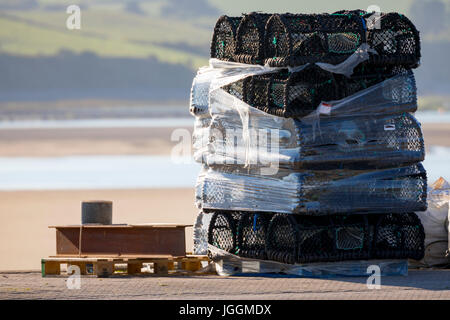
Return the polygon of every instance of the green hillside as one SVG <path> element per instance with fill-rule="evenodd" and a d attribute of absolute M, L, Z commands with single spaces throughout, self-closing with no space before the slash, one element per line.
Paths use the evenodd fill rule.
<path fill-rule="evenodd" d="M 187 2 L 178 0 L 167 1 L 159 0 L 84 0 L 78 1 L 68 0 L 0 0 L 0 53 L 19 55 L 54 55 L 63 50 L 69 50 L 78 53 L 88 50 L 102 56 L 112 56 L 141 57 L 153 56 L 162 62 L 183 64 L 191 68 L 206 64 L 212 28 L 217 17 L 222 14 L 238 15 L 243 12 L 254 11 L 279 12 L 330 12 L 344 8 L 367 7 L 372 1 L 349 0 L 343 1 L 307 1 L 285 0 L 272 1 L 250 0 L 246 1 L 236 0 L 208 0 Z M 68 16 L 65 11 L 66 6 L 76 3 L 82 7 L 81 30 L 68 30 L 64 24 Z M 383 0 L 377 2 L 384 11 L 398 10 L 407 13 L 411 0 L 399 0 L 395 2 Z M 210 5 L 209 11 L 205 11 L 205 4 Z"/>
<path fill-rule="evenodd" d="M 189 52 L 189 48 L 209 47 L 210 31 L 187 22 L 170 21 L 156 17 L 128 13 L 119 8 L 109 8 L 105 10 L 94 7 L 82 10 L 81 23 L 81 30 L 67 30 L 65 23 L 68 15 L 63 11 L 48 11 L 43 9 L 20 11 L 13 10 L 3 11 L 0 15 L 0 52 L 5 53 L 23 55 L 53 55 L 62 49 L 76 52 L 91 51 L 103 56 L 147 57 L 151 55 L 163 62 L 174 63 L 181 63 L 195 68 L 206 63 L 205 54 L 193 52 Z"/>
<path fill-rule="evenodd" d="M 171 99 L 188 95 L 191 81 L 197 67 L 207 64 L 213 27 L 218 17 L 223 14 L 234 15 L 252 11 L 273 12 L 332 12 L 344 9 L 366 9 L 374 1 L 354 0 L 333 1 L 329 0 L 225 0 L 0 0 L 0 69 L 4 76 L 0 78 L 0 100 L 29 99 L 58 99 L 66 97 L 109 97 L 113 95 L 146 99 Z M 447 96 L 450 89 L 450 65 L 447 58 L 450 53 L 450 0 L 376 0 L 383 12 L 395 11 L 404 13 L 411 18 L 421 32 L 422 46 L 422 67 L 415 71 L 418 84 L 423 93 Z M 70 30 L 66 28 L 66 7 L 77 3 L 81 8 L 81 30 Z"/>

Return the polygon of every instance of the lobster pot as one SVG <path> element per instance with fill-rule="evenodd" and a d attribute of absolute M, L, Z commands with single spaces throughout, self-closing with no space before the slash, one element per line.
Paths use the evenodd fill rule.
<path fill-rule="evenodd" d="M 196 202 L 198 207 L 203 209 L 234 210 L 238 211 L 294 213 L 316 215 L 355 213 L 377 213 L 422 211 L 426 210 L 426 172 L 420 163 L 404 167 L 384 169 L 355 168 L 328 170 L 304 170 L 297 172 L 279 169 L 276 175 L 261 175 L 261 169 L 238 168 L 233 166 L 203 169 L 197 180 L 196 189 Z"/>
<path fill-rule="evenodd" d="M 366 168 L 335 170 L 316 170 L 305 175 L 302 182 L 301 196 L 304 201 L 299 203 L 298 212 L 317 214 L 323 213 L 370 212 L 380 213 L 387 212 L 400 212 L 423 211 L 427 209 L 426 196 L 427 181 L 426 172 L 421 163 L 403 167 L 375 170 Z"/>
<path fill-rule="evenodd" d="M 251 64 L 267 64 L 274 67 L 299 66 L 307 63 L 322 62 L 337 64 L 342 62 L 355 53 L 364 42 L 377 53 L 370 52 L 369 63 L 379 65 L 384 65 L 388 64 L 401 65 L 407 68 L 414 68 L 418 66 L 420 58 L 420 41 L 419 32 L 406 16 L 396 13 L 369 13 L 362 11 L 341 11 L 333 14 L 274 14 L 274 15 L 251 13 L 242 18 L 232 18 L 224 16 L 219 19 L 215 26 L 211 48 L 211 57 L 230 61 L 234 59 L 239 62 Z"/>
<path fill-rule="evenodd" d="M 296 262 L 298 251 L 298 240 L 299 232 L 295 217 L 283 214 L 275 214 L 269 223 L 268 232 L 266 240 L 266 249 L 268 260 L 278 261 L 279 262 L 293 264 Z"/>
<path fill-rule="evenodd" d="M 335 64 L 343 61 L 350 55 L 355 52 L 360 45 L 365 42 L 365 34 L 364 23 L 359 15 L 351 14 L 337 14 L 333 15 L 325 14 L 285 14 L 281 15 L 275 14 L 267 21 L 265 37 L 265 63 L 271 66 L 294 66 L 321 61 Z"/>
<path fill-rule="evenodd" d="M 266 260 L 267 258 L 265 247 L 266 247 L 266 239 L 268 227 L 271 216 L 270 214 L 262 214 L 247 212 L 243 212 L 240 217 L 237 229 L 237 249 L 236 251 L 239 256 Z"/>
<path fill-rule="evenodd" d="M 313 66 L 298 72 L 291 73 L 287 72 L 281 72 L 270 75 L 268 91 L 267 108 L 265 112 L 276 115 L 286 117 L 300 117 L 305 116 L 313 112 L 322 101 L 338 100 L 340 94 L 338 85 L 333 74 Z M 248 104 L 252 105 L 251 100 Z"/>
<path fill-rule="evenodd" d="M 229 17 L 225 15 L 219 18 L 215 25 L 211 45 L 211 58 L 215 58 L 226 61 L 234 61 L 234 56 L 236 48 L 236 37 L 237 29 L 242 18 L 240 17 Z"/>
<path fill-rule="evenodd" d="M 310 67 L 298 72 L 290 73 L 286 69 L 277 73 L 254 76 L 244 79 L 244 101 L 251 106 L 273 115 L 284 117 L 306 116 L 315 110 L 321 101 L 337 100 L 338 96 L 338 87 L 332 73 L 324 71 L 317 67 Z"/>
<path fill-rule="evenodd" d="M 419 33 L 413 23 L 404 15 L 396 13 L 383 13 L 377 18 L 376 14 L 366 14 L 364 17 L 368 26 L 373 25 L 368 32 L 367 40 L 371 48 L 377 51 L 378 55 L 371 55 L 371 62 L 377 64 L 391 64 L 404 65 L 405 67 L 414 68 L 418 66 L 421 55 L 420 52 L 420 40 Z"/>
<path fill-rule="evenodd" d="M 329 167 L 334 164 L 345 163 L 364 163 L 370 166 L 379 167 L 396 166 L 423 161 L 425 156 L 423 136 L 419 122 L 410 114 L 406 113 L 400 115 L 386 116 L 370 116 L 340 117 L 335 119 L 325 117 L 320 120 L 320 129 L 314 125 L 299 121 L 299 126 L 301 146 L 300 150 L 299 163 L 301 167 L 308 168 Z"/>
<path fill-rule="evenodd" d="M 369 259 L 416 259 L 424 256 L 424 230 L 415 213 L 406 213 L 404 214 L 336 216 L 310 217 L 275 214 L 269 224 L 266 246 L 268 259 L 285 263 L 303 263 Z M 386 218 L 390 221 L 389 228 L 396 231 L 396 243 L 391 241 L 391 234 L 378 226 L 385 226 Z M 393 242 L 387 250 L 385 242 Z"/>
<path fill-rule="evenodd" d="M 260 175 L 260 171 L 252 174 L 240 173 L 232 173 L 233 169 L 226 167 L 221 169 L 203 168 L 197 179 L 195 196 L 197 207 L 204 210 L 225 210 L 259 212 L 261 211 L 268 212 L 277 212 L 292 213 L 297 212 L 301 202 L 301 183 L 302 175 L 298 173 L 290 173 L 284 172 L 276 177 Z"/>
<path fill-rule="evenodd" d="M 208 230 L 208 243 L 225 251 L 240 256 L 292 264 L 297 263 L 331 262 L 335 261 L 377 259 L 421 259 L 424 255 L 424 243 L 425 235 L 423 227 L 415 213 L 393 214 L 380 215 L 376 214 L 344 215 L 336 215 L 315 217 L 267 213 L 228 212 L 217 211 L 212 213 L 211 223 Z"/>
<path fill-rule="evenodd" d="M 269 260 L 273 260 L 286 263 L 293 263 L 292 260 L 299 263 L 320 262 L 326 262 L 344 260 L 370 259 L 369 253 L 371 241 L 370 232 L 367 215 L 338 216 L 304 217 L 287 216 L 282 214 L 276 214 L 270 221 L 268 232 L 267 248 Z M 280 245 L 278 239 L 283 238 Z"/>
<path fill-rule="evenodd" d="M 386 116 L 364 116 L 331 118 L 323 117 L 320 121 L 319 127 L 315 124 L 292 119 L 287 119 L 267 127 L 262 126 L 258 123 L 252 122 L 250 131 L 252 142 L 248 143 L 243 139 L 245 133 L 240 118 L 236 118 L 236 114 L 229 113 L 214 117 L 209 130 L 202 128 L 196 129 L 194 137 L 200 136 L 208 146 L 204 150 L 202 162 L 210 166 L 225 164 L 231 164 L 242 165 L 251 160 L 250 164 L 260 166 L 274 164 L 286 169 L 310 169 L 335 166 L 344 163 L 351 163 L 364 162 L 375 167 L 398 166 L 423 161 L 425 154 L 423 136 L 419 122 L 410 114 L 406 113 L 400 115 Z M 270 141 L 277 144 L 277 150 L 270 149 Z M 261 121 L 263 125 L 270 121 Z M 208 138 L 201 135 L 208 134 Z"/>
<path fill-rule="evenodd" d="M 370 55 L 369 63 L 380 65 L 389 64 L 402 65 L 408 68 L 417 68 L 420 58 L 420 41 L 419 34 L 414 25 L 403 15 L 396 13 L 371 13 L 351 11 L 344 11 L 339 13 L 314 15 L 296 14 L 273 15 L 267 22 L 265 37 L 265 63 L 274 66 L 296 66 L 319 61 L 334 64 L 342 62 L 352 54 L 365 42 L 378 53 Z"/>
<path fill-rule="evenodd" d="M 224 251 L 244 257 L 267 260 L 266 249 L 266 238 L 269 224 L 272 214 L 261 214 L 248 212 L 213 211 L 206 214 L 211 216 L 211 221 L 208 228 L 208 243 Z"/>
<path fill-rule="evenodd" d="M 374 257 L 383 259 L 388 258 L 402 258 L 406 256 L 412 259 L 419 260 L 423 258 L 424 254 L 424 247 L 425 235 L 423 226 L 421 223 L 419 218 L 414 214 L 404 215 L 390 214 L 381 216 L 377 221 L 375 228 L 374 246 L 373 253 Z"/>
<path fill-rule="evenodd" d="M 229 110 L 225 112 L 215 114 L 212 118 L 209 131 L 198 132 L 198 135 L 205 134 L 210 134 L 203 140 L 208 140 L 208 145 L 203 156 L 204 164 L 211 166 L 223 164 L 233 164 L 242 166 L 246 164 L 261 166 L 275 164 L 275 163 L 284 168 L 294 168 L 299 166 L 301 146 L 300 134 L 301 124 L 291 119 L 284 119 L 268 115 L 256 109 L 250 109 L 248 126 L 244 127 L 238 110 Z"/>
<path fill-rule="evenodd" d="M 237 226 L 241 215 L 237 212 L 224 212 L 218 211 L 213 213 L 208 213 L 212 215 L 208 231 L 208 243 L 218 248 L 230 253 L 235 253 L 236 249 L 236 236 Z"/>
<path fill-rule="evenodd" d="M 236 42 L 235 61 L 237 62 L 249 64 L 263 64 L 264 60 L 264 35 L 266 23 L 270 16 L 269 14 L 250 13 L 244 16 L 240 22 L 237 31 Z"/>
<path fill-rule="evenodd" d="M 412 107 L 407 111 L 415 112 L 417 108 L 417 87 L 413 71 L 402 66 L 394 65 L 387 65 L 379 66 L 363 63 L 354 68 L 353 73 L 349 78 L 343 75 L 336 75 L 338 84 L 339 91 L 341 94 L 341 99 L 355 94 L 380 83 L 383 88 L 383 95 L 385 99 L 400 104 L 408 104 Z"/>
<path fill-rule="evenodd" d="M 316 66 L 311 66 L 297 72 L 288 72 L 287 68 L 279 72 L 247 77 L 228 85 L 222 89 L 253 107 L 272 115 L 283 117 L 304 117 L 315 111 L 322 101 L 331 101 L 349 98 L 353 103 L 360 102 L 360 112 L 367 112 L 369 106 L 373 104 L 379 109 L 381 103 L 389 103 L 391 107 L 385 113 L 415 112 L 417 108 L 417 88 L 413 72 L 398 66 L 376 67 L 368 65 L 363 65 L 355 68 L 353 75 L 349 78 L 323 70 Z M 376 110 L 372 112 L 381 112 L 385 110 Z"/>
<path fill-rule="evenodd" d="M 390 93 L 404 77 L 392 78 L 368 89 L 368 92 L 335 103 L 335 111 L 299 120 L 291 118 L 280 118 L 251 107 L 221 90 L 217 90 L 212 93 L 212 119 L 197 116 L 194 133 L 194 141 L 203 140 L 207 145 L 196 159 L 210 166 L 225 164 L 260 166 L 276 166 L 289 169 L 312 168 L 350 163 L 368 162 L 369 165 L 380 167 L 391 166 L 399 166 L 422 161 L 424 157 L 424 143 L 420 125 L 411 114 L 395 112 L 401 110 L 412 109 L 411 105 L 416 106 L 416 100 L 406 95 L 399 95 L 394 102 Z M 194 142 L 195 150 L 199 150 Z M 365 103 L 363 97 L 368 97 Z M 241 117 L 245 114 L 245 120 Z"/>

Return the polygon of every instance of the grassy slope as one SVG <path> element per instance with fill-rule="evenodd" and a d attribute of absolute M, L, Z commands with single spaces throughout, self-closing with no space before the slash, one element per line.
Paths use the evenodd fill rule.
<path fill-rule="evenodd" d="M 195 68 L 206 63 L 206 56 L 168 47 L 164 44 L 184 44 L 194 47 L 209 47 L 210 31 L 205 28 L 199 27 L 188 21 L 184 22 L 170 21 L 157 17 L 142 16 L 125 12 L 119 8 L 109 7 L 105 9 L 93 7 L 82 11 L 81 30 L 68 30 L 64 24 L 68 15 L 64 12 L 56 12 L 40 10 L 24 11 L 5 11 L 0 16 L 0 52 L 24 55 L 52 55 L 64 48 L 75 52 L 91 51 L 103 56 L 116 56 L 139 57 L 155 56 L 162 61 L 172 63 L 181 63 Z"/>
<path fill-rule="evenodd" d="M 207 52 L 215 17 L 201 17 L 194 19 L 161 18 L 160 10 L 165 1 L 155 0 L 144 2 L 141 6 L 147 15 L 134 14 L 124 10 L 124 1 L 112 0 L 81 0 L 77 1 L 59 0 L 39 0 L 40 8 L 28 11 L 4 11 L 0 13 L 0 52 L 15 54 L 35 55 L 39 54 L 53 55 L 63 48 L 77 52 L 91 51 L 103 56 L 117 56 L 140 57 L 154 56 L 164 62 L 179 63 L 195 68 L 206 63 L 207 56 L 187 50 L 168 48 L 167 44 L 185 45 L 196 48 L 201 48 Z M 331 12 L 341 9 L 366 8 L 373 1 L 351 0 L 340 1 L 318 0 L 279 0 L 275 1 L 247 0 L 207 0 L 225 14 L 236 15 L 245 12 L 257 10 L 269 12 Z M 52 11 L 43 10 L 45 6 L 54 5 L 66 6 L 74 2 L 88 5 L 86 9 L 82 9 L 82 30 L 72 31 L 66 29 L 65 24 L 67 15 L 64 10 Z M 383 11 L 397 11 L 407 13 L 412 0 L 378 0 L 377 3 Z M 433 35 L 433 39 L 423 40 L 437 40 L 448 37 L 449 32 L 443 32 L 442 35 Z"/>

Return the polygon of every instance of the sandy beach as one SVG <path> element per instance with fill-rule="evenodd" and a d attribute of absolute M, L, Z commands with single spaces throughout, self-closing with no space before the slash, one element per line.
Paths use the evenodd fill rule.
<path fill-rule="evenodd" d="M 171 142 L 171 135 L 175 128 L 90 128 L 76 129 L 72 128 L 70 129 L 8 129 L 0 131 L 0 157 L 45 157 L 79 155 L 141 155 L 145 154 L 150 155 L 169 155 L 171 148 L 178 142 Z M 193 128 L 179 128 L 188 130 L 192 133 Z"/>
<path fill-rule="evenodd" d="M 446 123 L 422 123 L 422 129 L 424 137 L 426 147 L 433 146 L 446 146 L 446 147 L 450 146 L 450 124 Z"/>
<path fill-rule="evenodd" d="M 69 191 L 34 191 L 0 192 L 0 218 L 3 222 L 0 226 L 0 270 L 35 270 L 40 268 L 40 259 L 56 253 L 55 238 L 55 229 L 48 229 L 48 225 L 56 225 L 79 224 L 81 220 L 81 201 L 91 199 L 105 199 L 113 201 L 113 223 L 127 223 L 132 224 L 165 222 L 169 223 L 192 224 L 199 210 L 194 205 L 194 189 L 152 189 L 150 190 L 91 190 Z M 186 236 L 187 250 L 192 251 L 192 228 L 187 228 Z"/>
<path fill-rule="evenodd" d="M 55 231 L 47 227 L 51 225 L 75 224 L 80 222 L 80 203 L 83 200 L 101 199 L 114 201 L 113 223 L 140 223 L 163 222 L 189 224 L 193 222 L 198 211 L 194 205 L 194 189 L 154 189 L 122 190 L 28 191 L 0 192 L 0 218 L 3 222 L 0 226 L 0 253 L 3 258 L 0 261 L 0 270 L 27 270 L 40 268 L 40 259 L 55 253 Z M 177 142 L 170 142 L 171 128 L 99 128 L 95 129 L 56 129 L 0 130 L 0 157 L 45 157 L 75 155 L 108 155 L 139 154 L 156 155 L 169 154 L 171 149 Z M 433 124 L 427 123 L 422 126 L 427 147 L 433 145 L 450 146 L 450 124 Z M 187 236 L 187 249 L 192 250 L 192 228 L 188 228 Z"/>
<path fill-rule="evenodd" d="M 80 155 L 169 155 L 172 148 L 178 142 L 170 141 L 174 128 L 85 128 L 81 129 L 13 129 L 0 131 L 0 157 L 44 157 Z M 422 126 L 426 147 L 434 145 L 450 147 L 450 125 L 446 123 L 426 123 Z M 193 127 L 180 128 L 192 133 Z"/>

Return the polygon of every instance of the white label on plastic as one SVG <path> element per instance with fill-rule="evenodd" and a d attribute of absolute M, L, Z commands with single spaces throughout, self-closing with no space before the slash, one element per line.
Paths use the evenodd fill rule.
<path fill-rule="evenodd" d="M 321 102 L 318 108 L 319 114 L 324 114 L 329 115 L 331 112 L 332 105 L 327 103 Z"/>
<path fill-rule="evenodd" d="M 259 273 L 260 271 L 260 262 L 258 261 L 242 261 L 242 273 Z"/>
<path fill-rule="evenodd" d="M 384 125 L 384 130 L 387 131 L 392 131 L 396 129 L 395 126 L 395 124 L 388 124 Z"/>

